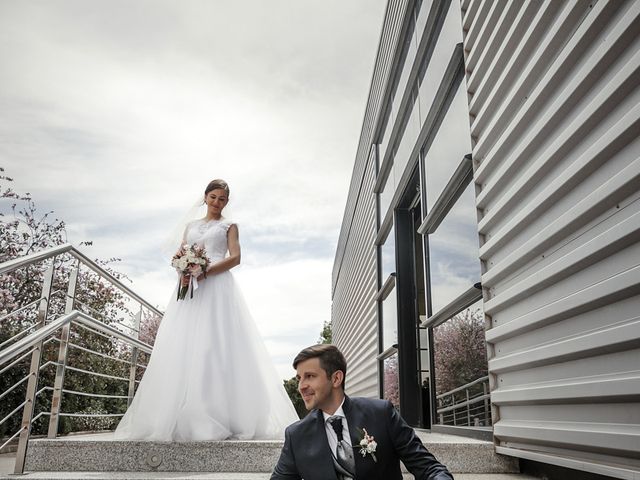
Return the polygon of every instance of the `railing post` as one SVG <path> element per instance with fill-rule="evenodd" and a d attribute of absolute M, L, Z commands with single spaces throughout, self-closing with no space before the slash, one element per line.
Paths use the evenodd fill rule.
<path fill-rule="evenodd" d="M 131 405 L 135 392 L 135 386 L 137 365 L 138 353 L 138 348 L 134 346 L 132 347 L 131 362 L 129 376 L 128 400 L 127 404 L 127 408 Z M 138 312 L 135 318 L 135 329 L 133 335 L 137 338 L 139 338 L 139 334 L 141 322 L 143 305 L 142 307 L 142 303 Z"/>
<path fill-rule="evenodd" d="M 490 415 L 489 400 L 486 398 L 487 392 L 488 383 L 484 382 L 482 383 L 483 387 L 484 405 L 484 422 L 485 426 L 489 426 L 491 417 Z"/>
<path fill-rule="evenodd" d="M 26 401 L 23 411 L 23 414 L 14 470 L 14 474 L 22 474 L 24 470 L 26 455 L 31 429 L 31 424 L 36 400 L 35 396 L 38 384 L 40 363 L 43 344 L 43 341 L 39 341 L 34 347 L 31 357 L 31 361 L 29 377 L 27 386 Z M 41 294 L 41 300 L 39 305 L 37 321 L 37 328 L 39 329 L 45 326 L 50 302 L 50 296 L 53 282 L 54 270 L 54 263 L 55 259 L 52 259 L 51 264 L 45 272 Z"/>
<path fill-rule="evenodd" d="M 469 391 L 468 387 L 465 391 L 466 395 L 466 399 L 467 405 L 466 403 L 467 417 L 467 425 L 470 426 L 471 426 L 471 420 L 470 405 L 469 401 L 470 401 Z"/>
<path fill-rule="evenodd" d="M 61 332 L 57 366 L 52 399 L 51 412 L 48 431 L 48 438 L 52 439 L 56 437 L 59 424 L 59 415 L 61 407 L 62 393 L 66 368 L 67 356 L 69 339 L 71 326 L 71 321 L 63 327 Z M 74 307 L 79 268 L 79 264 L 70 272 L 65 308 L 65 314 L 70 313 Z"/>
<path fill-rule="evenodd" d="M 457 426 L 457 414 L 455 405 L 456 405 L 455 395 L 453 394 L 451 394 L 451 403 L 454 407 L 452 410 L 453 416 L 453 420 L 454 426 Z"/>

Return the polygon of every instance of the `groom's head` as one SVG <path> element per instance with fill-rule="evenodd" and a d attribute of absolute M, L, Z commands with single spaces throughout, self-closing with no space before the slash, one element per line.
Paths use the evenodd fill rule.
<path fill-rule="evenodd" d="M 347 368 L 346 361 L 342 353 L 334 345 L 324 344 L 317 344 L 304 349 L 295 357 L 293 364 L 299 384 L 299 389 L 307 410 L 318 408 L 328 413 L 333 414 L 341 402 L 344 396 L 344 387 Z"/>

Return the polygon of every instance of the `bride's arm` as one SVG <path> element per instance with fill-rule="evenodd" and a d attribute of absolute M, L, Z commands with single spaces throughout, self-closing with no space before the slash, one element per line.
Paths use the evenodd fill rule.
<path fill-rule="evenodd" d="M 227 233 L 227 237 L 229 256 L 224 259 L 209 266 L 207 270 L 207 275 L 212 275 L 221 273 L 230 269 L 240 264 L 241 258 L 241 250 L 239 240 L 239 234 L 237 225 L 231 224 Z"/>

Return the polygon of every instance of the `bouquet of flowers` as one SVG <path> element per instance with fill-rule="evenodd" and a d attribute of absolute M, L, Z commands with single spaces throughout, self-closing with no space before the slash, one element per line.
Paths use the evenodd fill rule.
<path fill-rule="evenodd" d="M 178 252 L 173 256 L 171 264 L 180 274 L 180 278 L 177 296 L 177 300 L 183 300 L 191 287 L 191 293 L 190 298 L 193 298 L 193 291 L 198 288 L 197 277 L 202 274 L 206 275 L 206 271 L 210 261 L 206 254 L 204 247 L 196 244 L 190 245 L 182 245 Z M 182 282 L 184 278 L 188 278 L 188 282 L 186 285 Z"/>

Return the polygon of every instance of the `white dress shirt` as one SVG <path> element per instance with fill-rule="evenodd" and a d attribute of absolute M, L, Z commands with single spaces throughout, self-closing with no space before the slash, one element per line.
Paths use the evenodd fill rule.
<path fill-rule="evenodd" d="M 337 454 L 337 444 L 338 442 L 337 435 L 330 423 L 328 421 L 329 418 L 333 416 L 340 416 L 342 419 L 343 435 L 343 439 L 351 446 L 351 440 L 347 420 L 342 407 L 344 402 L 344 398 L 343 401 L 333 415 L 330 415 L 323 411 L 323 415 L 325 424 L 325 429 L 329 445 L 332 452 L 335 457 Z"/>

